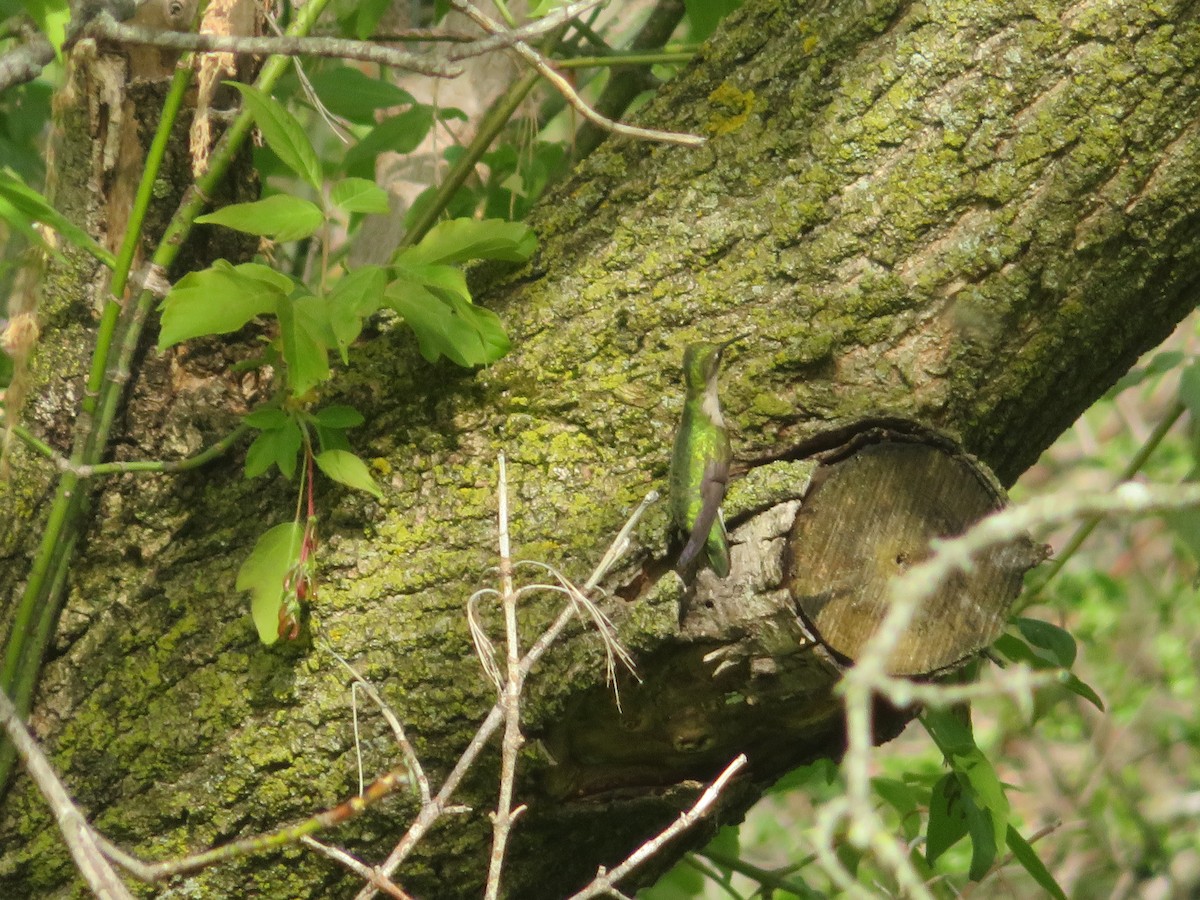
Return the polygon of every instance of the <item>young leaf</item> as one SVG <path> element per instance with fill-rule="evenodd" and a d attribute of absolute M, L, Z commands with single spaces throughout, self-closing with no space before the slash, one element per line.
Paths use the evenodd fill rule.
<path fill-rule="evenodd" d="M 115 256 L 99 244 L 83 229 L 77 226 L 54 208 L 41 194 L 29 187 L 10 168 L 6 167 L 0 171 L 0 198 L 7 202 L 7 208 L 14 210 L 16 214 L 25 217 L 25 222 L 20 222 L 16 216 L 6 212 L 4 207 L 0 205 L 0 217 L 10 220 L 24 231 L 30 222 L 39 222 L 52 228 L 71 244 L 83 250 L 110 268 L 115 265 Z"/>
<path fill-rule="evenodd" d="M 438 263 L 442 264 L 459 263 L 474 259 L 490 259 L 521 262 L 529 258 L 536 248 L 536 236 L 527 225 L 494 219 L 480 220 L 463 218 L 442 222 L 432 228 L 418 244 L 401 250 L 394 261 L 410 265 Z"/>
<path fill-rule="evenodd" d="M 938 780 L 933 789 L 929 805 L 929 817 L 926 838 L 926 859 L 932 865 L 948 849 L 959 841 L 968 832 L 966 816 L 961 803 L 961 788 L 954 773 L 947 773 Z"/>
<path fill-rule="evenodd" d="M 281 427 L 264 430 L 257 436 L 248 449 L 245 464 L 245 473 L 247 478 L 253 478 L 266 472 L 272 464 L 276 465 L 284 476 L 290 480 L 296 471 L 298 456 L 303 439 L 299 426 L 289 417 Z"/>
<path fill-rule="evenodd" d="M 325 221 L 324 215 L 318 207 L 309 201 L 286 194 L 277 194 L 258 201 L 230 205 L 208 214 L 196 218 L 196 223 L 222 225 L 245 233 L 267 237 L 280 242 L 296 240 L 311 235 L 317 231 Z"/>
<path fill-rule="evenodd" d="M 267 430 L 281 428 L 290 420 L 290 416 L 281 409 L 273 406 L 265 406 L 257 409 L 243 417 L 243 421 L 249 426 L 261 430 Z"/>
<path fill-rule="evenodd" d="M 381 307 L 387 280 L 384 270 L 375 266 L 367 266 L 352 271 L 334 285 L 328 296 L 330 326 L 343 363 L 348 363 L 348 348 L 360 335 L 364 318 L 374 313 Z"/>
<path fill-rule="evenodd" d="M 1056 900 L 1067 900 L 1066 894 L 1040 859 L 1032 847 L 1019 833 L 1015 828 L 1009 826 L 1007 833 L 1007 846 L 1017 860 L 1031 877 L 1052 897 Z"/>
<path fill-rule="evenodd" d="M 307 296 L 279 305 L 277 312 L 284 359 L 288 369 L 288 383 L 293 396 L 301 396 L 329 377 L 328 351 L 334 340 L 329 324 L 327 306 L 322 298 Z"/>
<path fill-rule="evenodd" d="M 313 413 L 313 419 L 318 425 L 328 428 L 343 429 L 356 427 L 364 422 L 364 417 L 359 411 L 351 407 L 342 405 L 331 405 Z"/>
<path fill-rule="evenodd" d="M 333 203 L 342 210 L 351 213 L 369 213 L 384 214 L 389 212 L 388 193 L 372 181 L 362 178 L 348 177 L 332 185 L 330 197 Z"/>
<path fill-rule="evenodd" d="M 372 78 L 355 68 L 343 65 L 312 73 L 309 77 L 313 88 L 319 98 L 333 114 L 347 118 L 359 124 L 375 125 L 375 112 L 380 109 L 413 105 L 415 101 L 411 94 L 383 79 Z"/>
<path fill-rule="evenodd" d="M 374 176 L 375 160 L 381 152 L 388 151 L 399 153 L 408 153 L 415 149 L 425 138 L 433 124 L 433 111 L 431 106 L 418 104 L 399 114 L 386 119 L 378 125 L 345 154 L 342 168 L 349 175 L 369 179 Z"/>
<path fill-rule="evenodd" d="M 282 161 L 315 189 L 320 190 L 323 177 L 320 163 L 309 139 L 299 122 L 275 99 L 251 86 L 229 81 L 225 83 L 238 90 L 242 95 L 245 105 L 252 113 L 265 141 Z"/>
<path fill-rule="evenodd" d="M 381 490 L 371 475 L 367 466 L 360 458 L 345 450 L 332 449 L 321 452 L 314 459 L 322 472 L 332 479 L 349 487 L 364 491 L 379 499 L 383 497 Z"/>
<path fill-rule="evenodd" d="M 239 568 L 236 581 L 236 590 L 251 592 L 253 620 L 262 643 L 269 646 L 277 640 L 279 627 L 279 612 L 285 601 L 287 575 L 299 560 L 303 529 L 296 521 L 274 526 L 259 538 L 251 554 Z"/>
<path fill-rule="evenodd" d="M 253 264 L 243 264 L 235 267 L 219 259 L 212 267 L 186 275 L 176 283 L 161 304 L 162 316 L 158 345 L 159 351 L 187 339 L 205 335 L 235 332 L 258 315 L 275 312 L 292 284 L 290 280 L 264 266 Z"/>
<path fill-rule="evenodd" d="M 390 284 L 384 295 L 388 305 L 405 318 L 417 337 L 420 352 L 431 363 L 443 354 L 460 366 L 468 367 L 487 364 L 502 356 L 508 346 L 502 325 L 494 314 L 453 297 L 443 298 L 422 284 L 397 280 Z"/>

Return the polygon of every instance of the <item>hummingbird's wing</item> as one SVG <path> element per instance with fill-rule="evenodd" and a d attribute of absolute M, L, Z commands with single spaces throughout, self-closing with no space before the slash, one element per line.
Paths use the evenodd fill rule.
<path fill-rule="evenodd" d="M 720 530 L 719 538 L 724 548 L 724 572 L 718 571 L 718 566 L 714 564 L 714 570 L 722 577 L 728 574 L 728 552 L 723 543 L 724 527 L 719 516 L 720 507 L 726 491 L 729 465 L 725 460 L 714 460 L 706 466 L 701 485 L 701 506 L 675 567 L 677 572 L 686 577 L 691 571 L 700 550 L 704 548 L 716 523 Z M 709 552 L 710 561 L 719 564 L 720 556 Z"/>

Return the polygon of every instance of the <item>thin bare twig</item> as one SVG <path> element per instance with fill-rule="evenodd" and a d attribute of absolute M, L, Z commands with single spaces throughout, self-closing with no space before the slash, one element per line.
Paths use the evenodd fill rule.
<path fill-rule="evenodd" d="M 552 66 L 539 52 L 523 41 L 515 41 L 510 48 L 527 62 L 561 94 L 567 102 L 583 116 L 598 126 L 615 133 L 634 138 L 696 147 L 705 144 L 705 138 L 696 135 L 630 126 L 610 119 L 597 112 L 582 99 L 567 80 L 555 70 Z M 466 0 L 451 0 L 451 4 L 455 9 L 469 17 L 490 34 L 497 36 L 511 33 L 500 23 L 492 19 Z"/>
<path fill-rule="evenodd" d="M 88 28 L 91 34 L 117 43 L 145 45 L 185 52 L 220 52 L 242 55 L 314 56 L 358 60 L 406 70 L 433 77 L 452 77 L 461 74 L 461 68 L 429 53 L 418 53 L 368 42 L 326 36 L 310 37 L 286 36 L 242 36 L 168 31 L 118 22 L 108 12 L 101 12 Z"/>
<path fill-rule="evenodd" d="M 413 898 L 375 868 L 368 866 L 353 856 L 338 848 L 323 843 L 305 835 L 300 842 L 343 866 L 397 900 L 413 900 Z"/>
<path fill-rule="evenodd" d="M 504 616 L 506 655 L 506 677 L 500 700 L 504 716 L 504 730 L 501 746 L 501 770 L 497 807 L 493 815 L 493 840 L 484 900 L 497 900 L 508 838 L 513 824 L 523 807 L 513 808 L 513 792 L 518 754 L 524 740 L 520 730 L 520 696 L 523 684 L 523 677 L 520 670 L 520 653 L 516 606 L 517 596 L 513 588 L 513 568 L 508 526 L 508 493 L 506 460 L 502 451 L 498 458 L 499 479 L 498 502 L 499 561 L 500 596 Z"/>
<path fill-rule="evenodd" d="M 392 731 L 398 745 L 401 749 L 410 775 L 418 788 L 422 804 L 428 804 L 431 798 L 428 778 L 413 747 L 395 713 L 379 694 L 373 685 L 360 674 L 341 656 L 323 641 L 322 647 L 335 658 L 352 676 L 357 684 L 378 707 Z"/>
<path fill-rule="evenodd" d="M 432 801 L 422 808 L 406 833 L 378 869 L 390 877 L 437 820 L 451 808 L 449 802 L 465 775 L 503 720 L 502 702 L 496 701 Z M 594 589 L 605 576 L 629 544 L 630 535 L 650 505 L 660 497 L 657 491 L 651 491 L 631 515 L 583 587 L 585 593 Z M 520 661 L 519 666 L 522 678 L 528 675 L 538 661 L 577 615 L 574 605 L 568 602 L 558 617 L 533 644 Z M 377 892 L 368 884 L 356 896 L 355 900 L 371 900 Z"/>
<path fill-rule="evenodd" d="M 693 806 L 655 837 L 638 848 L 621 864 L 609 871 L 602 869 L 591 883 L 572 896 L 569 900 L 582 900 L 603 895 L 619 894 L 615 887 L 618 882 L 655 854 L 667 843 L 692 826 L 710 812 L 721 792 L 734 775 L 748 763 L 745 754 L 739 754 L 701 795 Z"/>
<path fill-rule="evenodd" d="M 132 895 L 107 860 L 97 840 L 98 835 L 75 806 L 49 762 L 21 720 L 14 705 L 4 692 L 0 690 L 0 720 L 29 774 L 50 806 L 77 869 L 95 895 L 102 900 L 133 900 Z"/>
<path fill-rule="evenodd" d="M 508 48 L 519 41 L 526 41 L 546 34 L 585 12 L 606 2 L 606 0 L 577 0 L 577 2 L 567 4 L 541 18 L 514 29 L 501 28 L 499 32 L 492 33 L 488 38 L 476 40 L 463 46 L 450 49 L 445 55 L 449 60 L 456 61 L 478 56 L 495 50 Z"/>

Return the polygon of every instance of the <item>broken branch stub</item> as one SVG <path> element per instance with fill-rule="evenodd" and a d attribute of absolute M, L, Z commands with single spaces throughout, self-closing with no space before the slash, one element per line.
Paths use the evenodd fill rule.
<path fill-rule="evenodd" d="M 842 662 L 854 662 L 888 611 L 890 580 L 930 555 L 932 540 L 956 536 L 989 513 L 1005 506 L 1005 493 L 977 460 L 947 448 L 906 438 L 902 441 L 881 440 L 861 446 L 819 470 L 793 524 L 788 540 L 786 583 L 800 615 L 819 642 Z M 922 677 L 960 664 L 993 642 L 1001 633 L 1025 572 L 1043 558 L 1031 540 L 1025 538 L 992 549 L 976 560 L 973 569 L 944 582 L 920 608 L 887 663 L 890 674 Z"/>

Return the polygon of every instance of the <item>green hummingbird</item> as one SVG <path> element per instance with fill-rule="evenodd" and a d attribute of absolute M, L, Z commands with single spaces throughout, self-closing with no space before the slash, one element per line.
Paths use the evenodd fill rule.
<path fill-rule="evenodd" d="M 732 453 L 728 431 L 721 412 L 718 396 L 718 372 L 722 354 L 730 345 L 747 335 L 740 335 L 721 344 L 697 343 L 686 346 L 683 367 L 686 394 L 682 416 L 675 439 L 669 475 L 670 512 L 673 524 L 687 540 L 674 568 L 685 577 L 691 574 L 701 549 L 705 551 L 708 563 L 716 575 L 723 578 L 729 574 L 730 558 L 728 539 L 719 509 L 725 495 Z"/>

